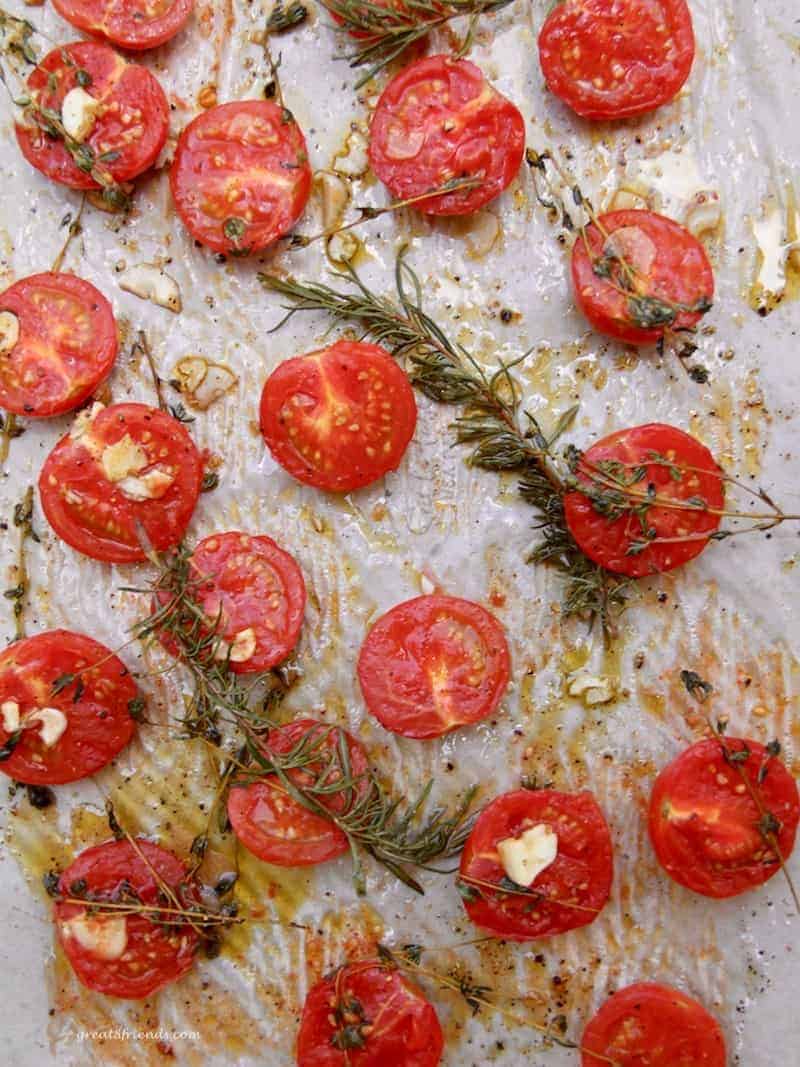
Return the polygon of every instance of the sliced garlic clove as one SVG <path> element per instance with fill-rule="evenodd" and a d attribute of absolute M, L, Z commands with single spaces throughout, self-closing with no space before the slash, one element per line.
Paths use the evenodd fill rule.
<path fill-rule="evenodd" d="M 529 887 L 540 873 L 554 862 L 558 853 L 558 837 L 554 830 L 546 824 L 538 824 L 524 831 L 520 837 L 503 839 L 497 843 L 497 849 L 501 864 L 507 876 L 517 885 Z"/>
<path fill-rule="evenodd" d="M 124 953 L 128 943 L 127 920 L 125 916 L 103 917 L 89 917 L 86 912 L 63 921 L 60 925 L 62 936 L 76 940 L 81 946 L 97 959 L 111 961 L 119 959 Z"/>
<path fill-rule="evenodd" d="M 60 709 L 49 707 L 34 709 L 26 715 L 23 724 L 26 729 L 35 729 L 38 724 L 40 728 L 39 733 L 42 741 L 46 747 L 51 747 L 57 743 L 67 728 L 67 718 Z"/>
<path fill-rule="evenodd" d="M 7 311 L 0 312 L 0 355 L 6 355 L 12 351 L 18 343 L 19 339 L 20 330 L 18 317 L 13 312 Z"/>
<path fill-rule="evenodd" d="M 236 634 L 232 643 L 228 643 L 220 640 L 214 657 L 218 660 L 223 661 L 228 659 L 234 663 L 243 663 L 252 658 L 256 649 L 256 637 L 255 632 L 251 627 Z"/>
<path fill-rule="evenodd" d="M 126 476 L 117 482 L 117 488 L 128 498 L 138 502 L 162 498 L 174 481 L 174 476 L 170 473 L 159 468 L 155 468 L 143 475 L 137 476 Z"/>
<path fill-rule="evenodd" d="M 100 460 L 105 477 L 113 483 L 119 482 L 131 475 L 136 475 L 148 465 L 148 457 L 145 451 L 126 433 L 120 440 L 104 448 Z"/>
<path fill-rule="evenodd" d="M 226 365 L 212 362 L 201 356 L 191 356 L 183 358 L 176 366 L 174 372 L 175 379 L 180 382 L 180 390 L 190 407 L 203 411 L 207 410 L 211 405 L 236 386 L 238 378 Z"/>
<path fill-rule="evenodd" d="M 361 177 L 366 173 L 369 167 L 368 146 L 367 138 L 362 130 L 356 128 L 351 130 L 346 140 L 345 150 L 334 159 L 333 166 L 334 171 L 348 177 Z"/>
<path fill-rule="evenodd" d="M 97 113 L 102 103 L 95 99 L 82 88 L 78 86 L 70 90 L 63 99 L 61 110 L 61 117 L 64 128 L 71 139 L 82 144 L 91 133 L 94 127 Z"/>
<path fill-rule="evenodd" d="M 121 289 L 164 308 L 177 313 L 182 310 L 182 302 L 179 287 L 175 279 L 155 264 L 143 263 L 126 268 L 119 276 L 118 283 Z"/>
<path fill-rule="evenodd" d="M 569 695 L 581 697 L 585 705 L 593 706 L 611 702 L 615 696 L 615 687 L 611 679 L 605 676 L 595 676 L 588 672 L 580 672 L 573 677 L 568 687 Z"/>
<path fill-rule="evenodd" d="M 2 703 L 0 707 L 0 716 L 2 719 L 2 726 L 6 733 L 10 734 L 14 733 L 19 729 L 20 723 L 20 710 L 18 702 L 13 700 L 9 700 Z"/>
<path fill-rule="evenodd" d="M 472 223 L 466 237 L 466 242 L 469 255 L 473 258 L 482 258 L 494 247 L 500 235 L 501 230 L 500 221 L 496 215 L 488 211 L 481 211 L 472 216 Z"/>
<path fill-rule="evenodd" d="M 350 193 L 348 184 L 342 177 L 335 173 L 327 171 L 319 171 L 315 177 L 315 181 L 320 191 L 321 200 L 323 228 L 327 231 L 333 228 L 339 224 L 350 198 Z"/>
<path fill-rule="evenodd" d="M 686 227 L 696 238 L 702 234 L 716 229 L 720 224 L 722 217 L 722 210 L 719 195 L 711 190 L 696 193 L 686 211 L 685 222 Z"/>

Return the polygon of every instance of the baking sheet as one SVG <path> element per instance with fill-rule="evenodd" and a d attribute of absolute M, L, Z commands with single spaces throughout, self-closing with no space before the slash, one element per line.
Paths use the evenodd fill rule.
<path fill-rule="evenodd" d="M 91 209 L 64 265 L 95 283 L 111 299 L 126 340 L 110 385 L 114 400 L 155 400 L 145 366 L 128 354 L 135 330 L 145 329 L 164 378 L 183 355 L 200 354 L 230 365 L 239 386 L 192 425 L 196 441 L 223 457 L 220 488 L 202 498 L 190 530 L 192 538 L 233 527 L 271 535 L 296 555 L 312 593 L 298 659 L 305 676 L 289 697 L 290 707 L 347 725 L 405 793 L 433 773 L 439 797 L 451 798 L 476 781 L 487 798 L 534 772 L 566 789 L 591 785 L 608 816 L 615 844 L 616 876 L 611 902 L 592 926 L 545 943 L 441 952 L 435 963 L 445 971 L 460 961 L 499 998 L 525 995 L 532 1019 L 566 1013 L 574 1038 L 609 989 L 640 978 L 668 981 L 699 997 L 723 1023 L 733 1064 L 782 1065 L 800 1038 L 800 1020 L 792 1008 L 797 922 L 782 878 L 737 901 L 715 903 L 692 896 L 660 875 L 645 835 L 643 813 L 653 776 L 693 735 L 690 706 L 676 675 L 689 666 L 713 681 L 734 733 L 780 739 L 795 774 L 800 770 L 797 528 L 722 543 L 676 574 L 644 584 L 610 653 L 580 625 L 559 626 L 556 577 L 523 562 L 533 537 L 530 511 L 516 501 L 512 484 L 466 467 L 446 428 L 452 413 L 421 400 L 417 435 L 400 470 L 375 486 L 339 500 L 293 483 L 265 454 L 257 429 L 257 398 L 266 375 L 286 357 L 320 344 L 329 324 L 307 316 L 270 335 L 280 313 L 254 277 L 263 266 L 321 279 L 328 267 L 321 247 L 221 265 L 193 244 L 174 217 L 164 169 L 140 183 L 133 216 L 123 224 Z M 519 2 L 481 23 L 471 57 L 524 112 L 531 147 L 570 151 L 574 173 L 602 205 L 618 186 L 644 181 L 654 206 L 679 217 L 696 188 L 719 192 L 724 223 L 708 243 L 719 290 L 696 356 L 712 371 L 708 385 L 694 384 L 676 363 L 645 349 L 637 355 L 590 333 L 570 300 L 566 256 L 525 172 L 492 208 L 501 232 L 490 253 L 474 255 L 484 229 L 402 215 L 370 224 L 361 270 L 373 286 L 389 291 L 395 250 L 406 242 L 435 317 L 488 364 L 533 349 L 518 373 L 529 409 L 548 418 L 581 401 L 572 437 L 579 446 L 612 429 L 660 419 L 700 435 L 735 476 L 766 486 L 787 510 L 800 511 L 794 454 L 800 364 L 796 359 L 798 305 L 788 298 L 763 319 L 751 308 L 753 279 L 776 271 L 767 237 L 791 238 L 800 145 L 800 25 L 795 0 L 691 0 L 699 55 L 681 97 L 652 116 L 618 126 L 583 124 L 544 91 L 534 41 L 548 4 Z M 3 803 L 5 827 L 0 873 L 6 917 L 0 951 L 0 1017 L 8 1061 L 20 1064 L 162 1064 L 169 1048 L 180 1064 L 290 1064 L 297 1017 L 306 991 L 321 972 L 374 938 L 446 947 L 475 936 L 449 879 L 426 876 L 424 902 L 371 864 L 366 900 L 356 898 L 346 859 L 311 872 L 284 872 L 245 860 L 238 898 L 277 922 L 305 923 L 307 932 L 264 923 L 232 936 L 221 959 L 200 963 L 186 980 L 141 1005 L 122 1005 L 80 988 L 54 950 L 48 905 L 37 885 L 41 871 L 108 835 L 100 814 L 106 794 L 129 826 L 184 852 L 200 827 L 211 788 L 202 752 L 168 742 L 165 729 L 145 728 L 116 764 L 89 783 L 59 788 L 57 809 L 35 812 L 20 793 Z M 451 593 L 489 603 L 508 629 L 514 682 L 495 720 L 426 744 L 391 736 L 365 715 L 352 667 L 369 619 L 422 590 L 426 576 Z M 220 102 L 257 94 L 267 69 L 249 34 L 262 27 L 269 6 L 227 0 L 199 6 L 190 27 L 169 46 L 144 57 L 171 96 L 173 135 L 195 114 L 201 87 L 216 82 Z M 285 100 L 306 133 L 314 169 L 330 168 L 366 126 L 371 88 L 353 95 L 354 74 L 335 56 L 342 43 L 317 9 L 307 24 L 280 40 Z M 117 648 L 141 608 L 119 589 L 138 572 L 81 559 L 52 535 L 38 514 L 42 545 L 32 551 L 31 631 L 69 625 Z M 0 284 L 48 267 L 79 197 L 31 171 L 16 149 L 5 102 L 0 130 Z M 540 1049 L 535 1033 L 482 1013 L 476 1018 L 453 996 L 429 986 L 447 1033 L 446 1065 L 574 1065 L 576 1053 Z M 70 420 L 29 425 L 0 480 L 0 512 L 5 519 Z M 118 289 L 116 267 L 164 258 L 181 288 L 185 310 L 179 318 Z M 620 698 L 590 711 L 567 693 L 569 674 L 579 666 L 616 679 Z M 155 719 L 180 707 L 185 678 L 177 671 L 147 686 Z M 8 4 L 60 43 L 76 36 L 49 8 Z M 116 1028 L 195 1033 L 187 1039 L 81 1039 L 81 1032 Z M 166 660 L 131 647 L 122 654 L 133 669 L 159 669 Z M 386 203 L 380 186 L 358 179 L 353 203 Z M 226 868 L 231 841 L 214 844 L 210 864 Z M 2 572 L 12 563 L 14 539 L 3 533 Z M 302 232 L 320 228 L 313 203 Z M 11 636 L 10 612 L 2 618 L 2 637 Z M 506 326 L 500 308 L 520 313 Z"/>

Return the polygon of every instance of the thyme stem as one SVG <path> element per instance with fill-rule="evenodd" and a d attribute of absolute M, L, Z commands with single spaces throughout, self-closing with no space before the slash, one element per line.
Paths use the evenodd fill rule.
<path fill-rule="evenodd" d="M 358 38 L 358 48 L 347 56 L 351 68 L 369 67 L 356 82 L 355 88 L 359 89 L 414 43 L 453 20 L 465 16 L 469 18 L 469 25 L 463 43 L 457 51 L 459 57 L 470 46 L 474 32 L 475 22 L 483 14 L 497 11 L 507 6 L 512 0 L 403 0 L 404 3 L 383 5 L 373 0 L 321 0 L 343 29 Z"/>
<path fill-rule="evenodd" d="M 13 568 L 15 585 L 4 593 L 5 597 L 13 602 L 13 613 L 15 629 L 15 640 L 22 640 L 26 634 L 24 616 L 25 605 L 29 590 L 29 579 L 27 565 L 26 546 L 29 539 L 38 543 L 39 539 L 33 527 L 33 486 L 29 486 L 20 502 L 16 505 L 13 515 L 14 526 L 19 530 L 18 540 L 17 561 Z"/>

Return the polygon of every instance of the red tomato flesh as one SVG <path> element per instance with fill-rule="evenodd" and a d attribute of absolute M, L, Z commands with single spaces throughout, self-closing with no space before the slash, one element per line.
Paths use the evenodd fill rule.
<path fill-rule="evenodd" d="M 549 790 L 522 790 L 500 795 L 482 811 L 465 845 L 460 864 L 460 885 L 467 913 L 475 924 L 508 940 L 527 941 L 551 936 L 592 923 L 609 898 L 613 872 L 613 857 L 610 833 L 601 809 L 590 792 L 570 794 Z M 558 836 L 556 860 L 537 875 L 530 887 L 517 887 L 506 875 L 497 848 L 498 842 L 519 836 L 539 824 L 550 827 Z"/>
<path fill-rule="evenodd" d="M 53 0 L 54 6 L 60 15 L 81 31 L 103 38 L 119 47 L 134 51 L 150 49 L 160 46 L 176 35 L 186 23 L 194 7 L 194 0 L 96 0 Z"/>
<path fill-rule="evenodd" d="M 158 925 L 142 912 L 124 914 L 125 945 L 123 954 L 117 958 L 102 958 L 79 941 L 74 932 L 74 919 L 87 914 L 84 904 L 60 901 L 55 904 L 55 920 L 60 941 L 78 979 L 91 990 L 110 996 L 125 999 L 142 999 L 182 977 L 192 966 L 198 946 L 198 934 L 186 923 L 170 926 Z M 62 898 L 88 894 L 96 901 L 117 901 L 132 891 L 141 905 L 172 907 L 161 899 L 157 877 L 175 892 L 184 907 L 191 907 L 195 894 L 186 888 L 187 870 L 184 864 L 170 852 L 140 837 L 135 847 L 127 840 L 112 841 L 84 850 L 61 875 L 58 888 Z M 106 921 L 119 923 L 121 917 L 106 913 L 95 916 L 89 917 L 99 923 Z M 75 883 L 85 883 L 81 894 L 75 894 Z"/>
<path fill-rule="evenodd" d="M 368 485 L 398 467 L 415 430 L 417 410 L 413 391 L 405 373 L 382 347 L 370 344 L 340 341 L 327 348 L 282 362 L 266 381 L 261 399 L 260 416 L 261 432 L 273 457 L 288 473 L 301 482 L 330 492 L 348 492 Z"/>
<path fill-rule="evenodd" d="M 564 499 L 565 518 L 576 543 L 590 559 L 611 571 L 637 577 L 666 572 L 689 562 L 704 550 L 711 534 L 719 528 L 724 501 L 724 483 L 721 471 L 709 450 L 694 438 L 679 429 L 662 424 L 649 424 L 607 435 L 583 453 L 576 470 L 577 481 L 585 489 L 568 492 Z M 642 516 L 631 509 L 647 504 L 650 495 L 654 500 Z M 613 511 L 607 511 L 610 495 L 613 499 Z M 592 500 L 592 494 L 602 494 L 602 499 Z"/>
<path fill-rule="evenodd" d="M 665 329 L 680 330 L 693 328 L 710 307 L 714 293 L 714 277 L 712 268 L 702 244 L 684 227 L 665 217 L 649 211 L 627 210 L 607 213 L 585 229 L 586 238 L 578 236 L 573 247 L 571 268 L 574 292 L 578 306 L 596 331 L 631 344 L 655 343 L 664 335 Z M 633 282 L 622 263 L 633 270 Z M 635 286 L 636 296 L 627 289 L 631 284 Z M 654 321 L 652 298 L 657 301 Z M 673 315 L 674 319 L 666 325 L 663 320 Z"/>
<path fill-rule="evenodd" d="M 31 785 L 54 785 L 75 781 L 94 774 L 111 761 L 129 742 L 136 727 L 128 706 L 137 696 L 137 688 L 123 662 L 105 646 L 84 635 L 64 630 L 53 630 L 10 644 L 0 655 L 0 707 L 9 703 L 18 705 L 20 732 L 9 757 L 0 763 L 0 770 L 15 780 Z M 57 709 L 66 719 L 66 727 L 56 742 L 49 746 L 43 743 L 41 722 L 27 718 L 43 708 Z M 7 746 L 17 731 L 5 729 L 6 709 L 0 723 L 0 746 Z M 66 675 L 76 675 L 76 683 L 55 689 L 54 683 Z"/>
<path fill-rule="evenodd" d="M 215 106 L 196 117 L 181 133 L 170 175 L 173 198 L 184 225 L 195 239 L 216 252 L 242 255 L 263 250 L 290 231 L 303 212 L 310 193 L 311 175 L 305 139 L 290 112 L 271 101 L 248 100 Z"/>
<path fill-rule="evenodd" d="M 296 645 L 301 629 L 306 600 L 306 591 L 303 576 L 295 560 L 268 537 L 230 532 L 209 536 L 198 543 L 190 558 L 193 580 L 192 599 L 216 628 L 214 632 L 237 653 L 235 642 L 238 635 L 252 631 L 254 646 L 252 654 L 245 659 L 230 658 L 229 668 L 238 674 L 269 670 L 284 660 Z M 178 645 L 169 635 L 163 635 L 162 642 L 171 653 L 178 655 Z M 225 655 L 225 647 L 221 646 L 219 656 Z"/>
<path fill-rule="evenodd" d="M 552 9 L 541 30 L 538 43 L 542 70 L 550 90 L 580 116 L 590 119 L 619 119 L 649 112 L 674 98 L 687 80 L 694 60 L 695 46 L 691 15 L 685 0 L 562 0 Z"/>
<path fill-rule="evenodd" d="M 694 744 L 670 763 L 657 777 L 651 796 L 649 812 L 649 834 L 660 864 L 675 881 L 693 891 L 714 898 L 729 898 L 761 885 L 780 871 L 780 860 L 759 827 L 762 814 L 742 778 L 741 772 L 761 799 L 765 810 L 778 819 L 777 841 L 782 857 L 787 860 L 794 847 L 800 811 L 797 785 L 782 762 L 757 741 L 725 737 L 725 746 L 733 753 L 750 753 L 733 765 L 726 760 L 720 740 L 708 739 Z"/>
<path fill-rule="evenodd" d="M 510 669 L 509 652 L 503 628 L 496 618 L 476 602 L 433 594 L 416 598 L 392 608 L 373 625 L 362 647 L 358 663 L 358 677 L 367 708 L 385 728 L 408 737 L 431 738 L 486 718 L 495 711 L 508 685 Z"/>
<path fill-rule="evenodd" d="M 92 152 L 97 163 L 118 183 L 130 181 L 152 166 L 166 141 L 169 122 L 169 106 L 161 85 L 148 70 L 135 63 L 128 63 L 107 45 L 91 42 L 79 42 L 56 48 L 45 57 L 28 78 L 28 90 L 39 107 L 59 112 L 66 94 L 79 85 L 79 72 L 84 72 L 90 80 L 84 91 L 101 103 L 93 127 L 83 143 Z M 16 124 L 16 135 L 25 159 L 52 180 L 76 189 L 96 189 L 100 186 L 90 174 L 79 168 L 62 141 L 48 136 L 42 129 Z"/>
<path fill-rule="evenodd" d="M 726 1067 L 726 1049 L 723 1034 L 717 1021 L 700 1003 L 673 988 L 653 983 L 637 983 L 621 990 L 609 998 L 590 1021 L 582 1037 L 582 1067 L 607 1067 L 609 1059 L 620 1067 Z"/>
<path fill-rule="evenodd" d="M 228 815 L 236 836 L 249 851 L 267 863 L 289 867 L 311 866 L 333 859 L 347 852 L 349 847 L 345 834 L 329 819 L 314 813 L 287 794 L 277 775 L 246 785 L 234 784 L 228 798 Z M 283 754 L 290 752 L 302 739 L 308 737 L 319 745 L 319 760 L 312 763 L 307 770 L 296 769 L 288 772 L 291 780 L 301 785 L 309 785 L 326 767 L 331 755 L 344 737 L 348 749 L 352 776 L 357 779 L 365 774 L 368 766 L 366 754 L 360 743 L 347 732 L 309 718 L 302 718 L 270 731 L 265 747 L 268 753 Z M 321 804 L 336 815 L 349 807 L 348 799 L 353 800 L 362 795 L 367 783 L 363 781 L 356 785 L 349 799 L 344 792 L 320 799 Z M 326 781 L 334 781 L 336 772 L 332 770 Z"/>
<path fill-rule="evenodd" d="M 177 544 L 182 539 L 200 494 L 204 462 L 184 426 L 170 415 L 142 404 L 117 404 L 103 409 L 81 428 L 80 421 L 55 447 L 44 463 L 39 480 L 40 497 L 46 518 L 60 538 L 76 550 L 97 560 L 116 563 L 137 562 L 147 558 L 139 539 L 139 523 L 152 544 L 159 551 Z M 113 458 L 121 452 L 136 459 L 132 473 L 122 478 L 113 466 Z M 150 478 L 152 498 L 140 499 L 144 479 Z"/>
<path fill-rule="evenodd" d="M 303 1010 L 297 1041 L 297 1067 L 435 1067 L 440 1061 L 444 1045 L 443 1033 L 436 1011 L 418 987 L 396 970 L 387 968 L 376 962 L 364 961 L 346 965 L 320 981 L 308 993 Z"/>
<path fill-rule="evenodd" d="M 62 414 L 81 405 L 110 373 L 118 352 L 117 326 L 110 303 L 92 284 L 70 274 L 43 273 L 20 280 L 0 295 L 0 312 L 11 312 L 18 320 L 19 338 L 11 351 L 0 357 L 0 408 L 29 417 L 45 417 Z"/>
<path fill-rule="evenodd" d="M 438 54 L 413 62 L 389 82 L 378 102 L 371 124 L 369 154 L 372 170 L 398 200 L 420 196 L 454 179 L 473 178 L 481 180 L 478 186 L 420 200 L 413 206 L 431 215 L 464 215 L 473 213 L 497 197 L 517 175 L 524 154 L 525 136 L 524 120 L 517 107 L 490 85 L 479 68 L 469 61 Z"/>

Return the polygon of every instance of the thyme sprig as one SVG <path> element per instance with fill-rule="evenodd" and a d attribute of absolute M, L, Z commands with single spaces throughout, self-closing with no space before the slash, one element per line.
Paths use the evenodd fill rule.
<path fill-rule="evenodd" d="M 753 783 L 750 777 L 744 772 L 743 764 L 751 758 L 752 754 L 746 746 L 740 749 L 732 749 L 725 737 L 727 721 L 719 720 L 714 724 L 705 705 L 714 693 L 713 686 L 694 671 L 682 670 L 680 675 L 682 683 L 692 698 L 701 706 L 703 717 L 712 736 L 719 745 L 725 762 L 738 774 L 759 814 L 759 819 L 756 825 L 760 834 L 777 859 L 787 883 L 797 914 L 800 915 L 800 897 L 795 886 L 777 837 L 782 825 L 776 814 L 767 808 L 759 787 L 768 773 L 769 759 L 778 757 L 781 750 L 780 742 L 772 741 L 766 746 L 767 760 L 762 762 L 757 773 L 757 784 Z"/>
<path fill-rule="evenodd" d="M 477 981 L 461 963 L 450 973 L 424 965 L 421 960 L 424 953 L 432 950 L 419 945 L 404 946 L 399 949 L 390 948 L 382 944 L 377 944 L 377 960 L 358 961 L 366 966 L 374 966 L 376 961 L 388 969 L 401 970 L 411 975 L 427 979 L 461 996 L 475 1015 L 484 1010 L 500 1014 L 504 1019 L 516 1025 L 533 1029 L 540 1034 L 543 1040 L 564 1048 L 582 1051 L 582 1046 L 552 1028 L 513 1011 L 498 1002 L 497 998 L 492 996 L 492 987 Z M 618 1062 L 603 1054 L 592 1051 L 592 1056 L 611 1067 L 622 1067 Z"/>
<path fill-rule="evenodd" d="M 285 237 L 290 249 L 307 247 L 320 240 L 327 239 L 360 226 L 366 222 L 374 220 L 388 213 L 392 213 L 434 197 L 442 196 L 456 192 L 467 192 L 484 184 L 484 178 L 466 175 L 449 179 L 440 186 L 432 188 L 425 192 L 411 197 L 392 201 L 388 204 L 381 207 L 365 206 L 356 206 L 360 217 L 348 223 L 329 228 L 310 236 L 297 233 Z"/>
<path fill-rule="evenodd" d="M 332 273 L 348 287 L 340 291 L 322 283 L 299 283 L 267 274 L 258 275 L 264 287 L 288 298 L 287 314 L 277 328 L 298 311 L 321 310 L 338 322 L 358 322 L 373 340 L 410 364 L 412 383 L 429 399 L 463 409 L 453 423 L 457 442 L 469 448 L 468 462 L 473 466 L 492 471 L 517 473 L 521 498 L 539 514 L 535 528 L 542 538 L 529 557 L 530 562 L 551 564 L 564 578 L 564 611 L 567 616 L 599 618 L 606 632 L 613 632 L 617 616 L 627 601 L 627 583 L 591 562 L 578 547 L 567 526 L 563 508 L 565 477 L 569 475 L 554 453 L 554 445 L 571 424 L 578 409 L 573 408 L 563 414 L 549 434 L 543 430 L 537 418 L 525 409 L 512 370 L 525 356 L 510 362 L 499 361 L 497 369 L 488 373 L 464 347 L 452 342 L 423 308 L 421 283 L 401 252 L 395 269 L 397 300 L 373 293 L 350 266 Z"/>
<path fill-rule="evenodd" d="M 4 591 L 4 597 L 13 603 L 13 613 L 15 629 L 15 640 L 19 641 L 25 637 L 24 609 L 29 590 L 26 548 L 29 540 L 39 543 L 39 538 L 33 527 L 33 487 L 29 486 L 20 502 L 15 506 L 13 514 L 13 523 L 19 532 L 18 537 L 17 562 L 14 566 L 14 586 Z"/>
<path fill-rule="evenodd" d="M 470 810 L 478 788 L 471 787 L 451 812 L 441 806 L 427 811 L 434 780 L 428 780 L 414 801 L 392 796 L 380 783 L 372 770 L 355 773 L 352 767 L 346 732 L 337 726 L 326 726 L 307 732 L 286 752 L 278 753 L 263 745 L 259 737 L 252 732 L 248 732 L 247 743 L 252 766 L 239 775 L 233 786 L 266 780 L 312 813 L 332 822 L 347 838 L 353 862 L 353 878 L 357 892 L 366 893 L 365 876 L 361 855 L 362 849 L 410 888 L 421 894 L 425 890 L 407 868 L 434 870 L 433 861 L 454 856 L 460 852 L 473 825 Z"/>
<path fill-rule="evenodd" d="M 599 914 L 600 909 L 561 898 L 531 887 L 522 886 L 514 882 L 506 876 L 498 883 L 476 878 L 461 873 L 456 882 L 460 895 L 468 902 L 481 898 L 488 899 L 505 896 L 515 896 L 527 898 L 532 909 L 537 904 L 548 903 L 569 909 L 581 911 L 595 915 Z"/>
<path fill-rule="evenodd" d="M 114 179 L 106 165 L 118 156 L 116 152 L 97 153 L 89 144 L 80 142 L 71 137 L 64 126 L 60 113 L 52 108 L 44 107 L 24 87 L 20 93 L 12 92 L 9 82 L 9 74 L 0 62 L 0 80 L 7 90 L 12 101 L 20 110 L 23 123 L 38 130 L 43 135 L 62 142 L 78 169 L 90 176 L 99 188 L 101 199 L 106 206 L 115 211 L 128 211 L 131 205 L 129 188 Z M 40 61 L 32 41 L 33 36 L 42 34 L 30 23 L 0 10 L 0 53 L 13 61 L 15 74 L 21 81 L 23 76 L 16 64 L 21 60 L 28 64 L 36 65 Z M 87 83 L 87 72 L 77 69 L 78 82 L 82 85 Z M 66 64 L 74 67 L 66 48 L 60 52 Z"/>
<path fill-rule="evenodd" d="M 631 521 L 639 535 L 631 538 L 628 555 L 637 555 L 652 545 L 696 541 L 719 541 L 754 532 L 768 532 L 788 521 L 800 521 L 800 515 L 785 513 L 763 488 L 754 489 L 717 468 L 706 469 L 680 463 L 656 451 L 649 451 L 642 462 L 628 463 L 618 460 L 608 460 L 595 464 L 589 462 L 579 450 L 568 447 L 566 455 L 572 477 L 568 481 L 569 488 L 578 490 L 591 501 L 595 511 L 612 522 L 625 518 Z M 661 494 L 648 476 L 648 470 L 654 466 L 666 468 L 673 482 L 679 483 L 698 474 L 711 476 L 757 499 L 767 510 L 748 511 L 737 508 L 716 507 L 700 494 L 684 498 Z M 748 526 L 667 537 L 659 536 L 649 520 L 651 508 L 663 509 L 750 521 Z"/>
<path fill-rule="evenodd" d="M 553 199 L 542 196 L 536 182 L 537 172 L 546 181 L 551 192 L 554 188 L 547 171 L 548 163 L 569 191 L 575 207 L 582 209 L 603 240 L 602 251 L 598 254 L 593 250 L 584 221 L 578 224 L 578 240 L 582 240 L 594 273 L 626 298 L 627 311 L 634 325 L 645 330 L 661 328 L 671 337 L 695 332 L 694 327 L 673 327 L 681 314 L 704 314 L 712 308 L 711 298 L 703 296 L 690 305 L 654 295 L 650 290 L 649 281 L 625 256 L 613 243 L 613 234 L 608 232 L 592 206 L 591 200 L 584 195 L 574 178 L 547 149 L 540 153 L 530 148 L 526 152 L 526 160 L 533 176 L 537 199 L 544 206 L 559 213 L 562 226 L 570 232 L 576 230 L 576 224 L 565 206 L 560 208 Z M 696 382 L 708 381 L 708 374 L 705 368 L 688 366 L 686 361 L 698 348 L 690 342 L 672 347 L 682 367 Z M 659 350 L 663 353 L 665 336 L 659 339 Z"/>
<path fill-rule="evenodd" d="M 497 11 L 507 6 L 512 0 L 402 0 L 401 4 L 392 1 L 383 4 L 378 0 L 321 0 L 343 29 L 358 39 L 358 47 L 347 56 L 351 68 L 368 67 L 355 84 L 355 88 L 359 89 L 413 44 L 457 18 L 465 17 L 469 19 L 468 28 L 457 54 L 462 55 L 471 45 L 477 22 L 481 15 Z"/>

